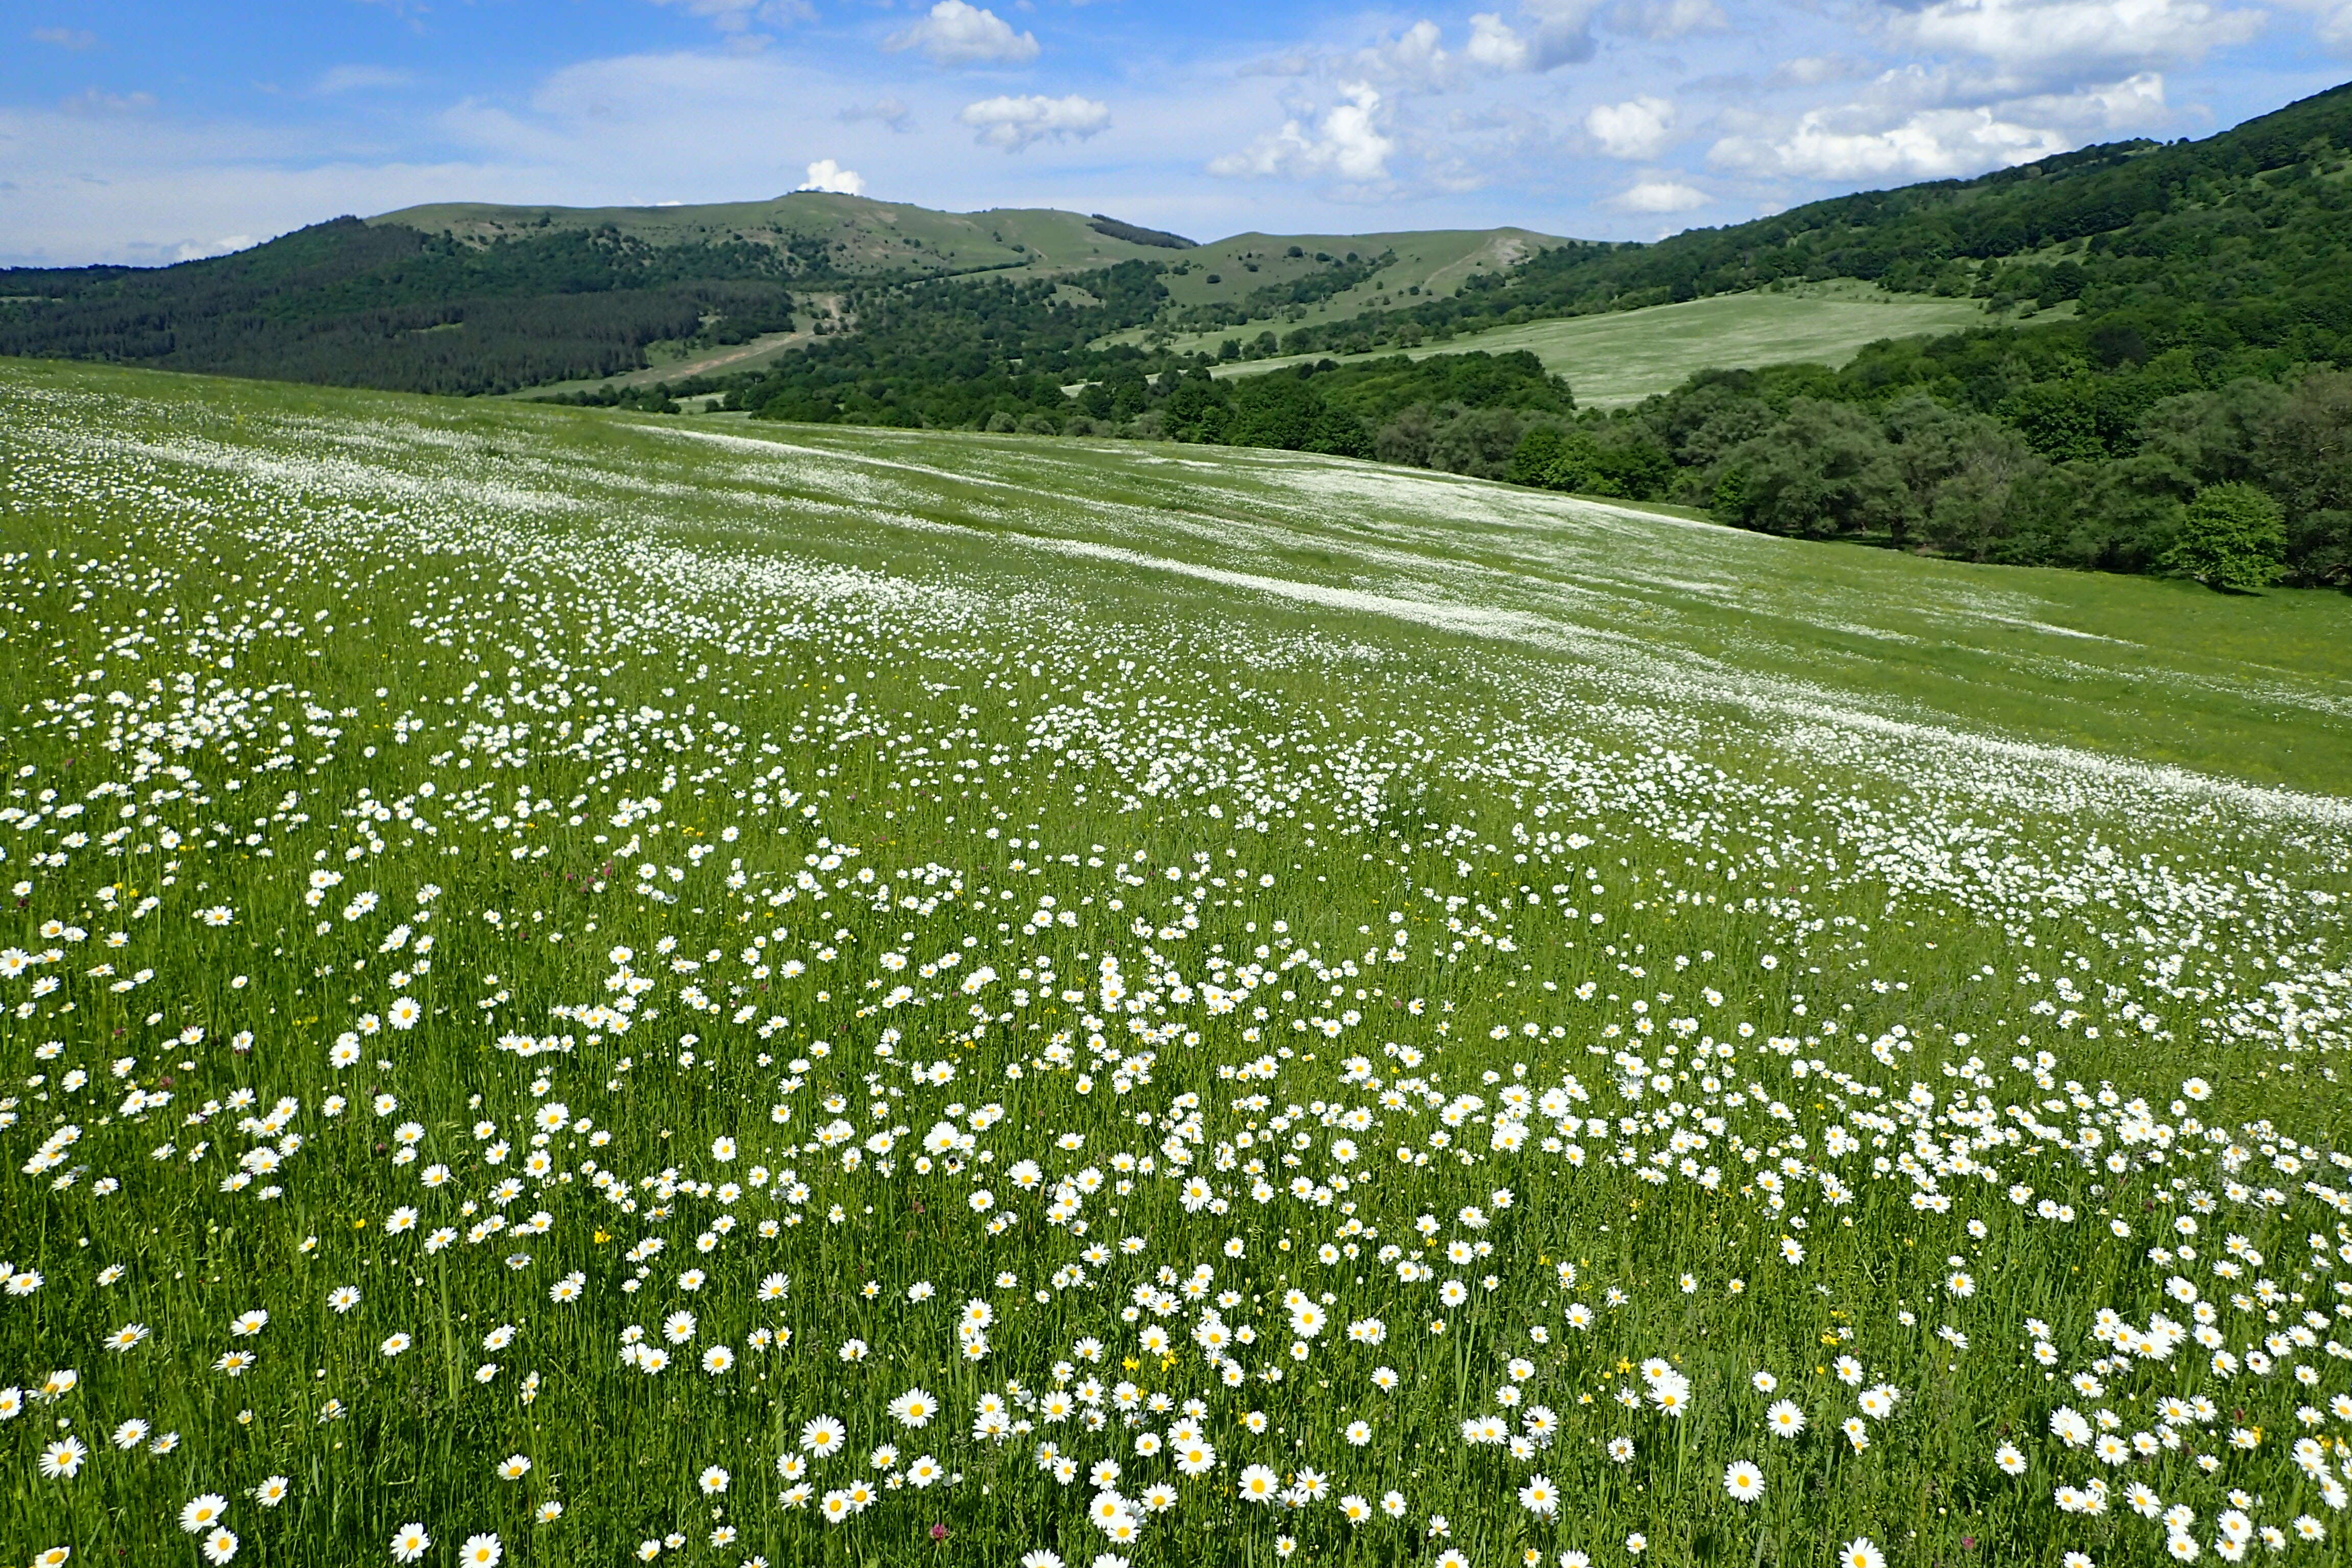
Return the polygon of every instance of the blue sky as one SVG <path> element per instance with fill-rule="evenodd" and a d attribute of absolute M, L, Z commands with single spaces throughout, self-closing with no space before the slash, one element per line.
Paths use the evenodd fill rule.
<path fill-rule="evenodd" d="M 0 41 L 0 263 L 163 262 L 240 247 L 333 216 L 446 199 L 599 205 L 755 199 L 814 183 L 942 208 L 1044 205 L 1101 212 L 1205 238 L 1243 231 L 1332 232 L 1514 224 L 1560 236 L 1647 238 L 1686 226 L 1736 222 L 1826 194 L 1970 174 L 2123 135 L 2200 136 L 2352 76 L 2352 0 L 1496 0 L 1380 8 L 1255 0 L 8 0 Z"/>

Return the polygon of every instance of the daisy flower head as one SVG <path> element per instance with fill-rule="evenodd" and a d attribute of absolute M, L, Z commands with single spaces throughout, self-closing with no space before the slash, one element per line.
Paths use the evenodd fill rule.
<path fill-rule="evenodd" d="M 804 1424 L 800 1435 L 801 1447 L 814 1458 L 824 1458 L 838 1451 L 845 1445 L 846 1438 L 845 1429 L 838 1420 L 830 1416 L 821 1415 Z"/>
<path fill-rule="evenodd" d="M 1859 1537 L 1847 1542 L 1841 1548 L 1838 1560 L 1842 1568 L 1885 1568 L 1885 1559 L 1879 1548 L 1867 1537 Z"/>
<path fill-rule="evenodd" d="M 238 1536 L 225 1528 L 216 1528 L 205 1537 L 201 1544 L 203 1555 L 209 1563 L 215 1565 L 226 1564 L 235 1558 L 240 1543 Z"/>
<path fill-rule="evenodd" d="M 206 1493 L 194 1498 L 184 1505 L 179 1516 L 179 1528 L 185 1533 L 200 1534 L 219 1523 L 226 1509 L 226 1500 L 219 1494 Z"/>
<path fill-rule="evenodd" d="M 1805 1429 L 1807 1419 L 1801 1408 L 1792 1401 L 1784 1399 L 1774 1403 L 1766 1412 L 1767 1427 L 1773 1435 L 1792 1440 Z"/>
<path fill-rule="evenodd" d="M 37 1466 L 43 1479 L 71 1479 L 76 1476 L 88 1456 L 89 1449 L 77 1438 L 69 1436 L 42 1447 Z"/>
<path fill-rule="evenodd" d="M 503 1559 L 503 1546 L 496 1533 L 482 1533 L 468 1537 L 460 1549 L 457 1561 L 465 1568 L 494 1568 Z"/>
<path fill-rule="evenodd" d="M 1753 1463 L 1741 1459 L 1729 1465 L 1725 1473 L 1725 1485 L 1727 1492 L 1735 1500 L 1744 1504 L 1753 1501 L 1761 1497 L 1764 1488 L 1762 1473 Z"/>

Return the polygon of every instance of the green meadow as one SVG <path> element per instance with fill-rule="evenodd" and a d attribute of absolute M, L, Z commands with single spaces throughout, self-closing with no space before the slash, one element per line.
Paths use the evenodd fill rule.
<path fill-rule="evenodd" d="M 1548 370 L 1569 379 L 1581 406 L 1606 408 L 1625 405 L 1670 390 L 1697 371 L 1797 362 L 1841 367 L 1868 344 L 1878 340 L 1951 331 L 1985 321 L 1981 301 L 1886 293 L 1865 286 L 1846 285 L 1819 290 L 1723 294 L 1681 303 L 1496 327 L 1403 351 L 1417 358 L 1434 353 L 1531 352 Z M 1224 367 L 1221 374 L 1255 374 L 1324 356 L 1275 356 Z M 1214 352 L 1215 333 L 1179 346 Z M 1343 363 L 1362 356 L 1330 356 Z"/>
<path fill-rule="evenodd" d="M 881 1564 L 1935 1565 L 2339 1560 L 2352 1444 L 2352 1152 L 2347 1152 L 2345 897 L 2352 893 L 2352 600 L 1960 563 L 1745 533 L 1675 515 L 1303 453 L 650 417 L 11 362 L 0 366 L 0 671 L 9 689 L 0 818 L 0 1563 Z M 1585 401 L 1635 359 L 1703 351 L 1668 334 L 1561 351 Z"/>

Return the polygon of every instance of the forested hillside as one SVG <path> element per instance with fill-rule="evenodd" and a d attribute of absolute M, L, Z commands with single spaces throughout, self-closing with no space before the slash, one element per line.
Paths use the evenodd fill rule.
<path fill-rule="evenodd" d="M 564 231 L 481 246 L 407 227 L 340 218 L 236 255 L 156 270 L 108 268 L 0 272 L 0 292 L 17 297 L 0 308 L 0 353 L 123 361 L 170 369 L 454 394 L 499 392 L 569 377 L 605 375 L 643 364 L 645 344 L 695 334 L 709 319 L 742 337 L 791 325 L 793 281 L 828 281 L 837 276 L 822 247 L 781 249 L 730 242 L 660 247 L 614 231 Z"/>
<path fill-rule="evenodd" d="M 1733 227 L 1691 230 L 1649 246 L 1566 245 L 1541 251 L 1510 272 L 1470 279 L 1458 294 L 1284 338 L 1283 352 L 1332 350 L 1349 338 L 1469 331 L 1503 321 L 1632 308 L 1801 280 L 1855 278 L 1897 289 L 2056 304 L 2079 300 L 2085 314 L 2126 315 L 2148 341 L 2254 342 L 2315 357 L 2339 356 L 2352 330 L 2352 201 L 2347 195 L 2345 151 L 2352 148 L 2352 84 L 2346 84 L 2201 142 L 2109 143 L 1969 181 L 1943 181 L 1835 198 Z"/>

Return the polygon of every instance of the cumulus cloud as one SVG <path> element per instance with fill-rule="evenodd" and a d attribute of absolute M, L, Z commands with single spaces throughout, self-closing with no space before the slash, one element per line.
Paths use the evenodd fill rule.
<path fill-rule="evenodd" d="M 1463 52 L 1467 59 L 1482 67 L 1501 71 L 1517 71 L 1529 69 L 1533 56 L 1533 45 L 1507 24 L 1497 13 L 1483 13 L 1471 17 L 1472 37 Z"/>
<path fill-rule="evenodd" d="M 1590 25 L 1598 7 L 1595 0 L 1522 0 L 1520 10 L 1528 53 L 1523 69 L 1547 72 L 1562 65 L 1585 61 L 1593 56 L 1595 46 Z"/>
<path fill-rule="evenodd" d="M 1109 127 L 1110 114 L 1107 103 L 1073 95 L 1056 99 L 1039 95 L 997 97 L 971 103 L 961 110 L 960 121 L 976 130 L 978 142 L 1014 153 L 1045 139 L 1086 139 Z"/>
<path fill-rule="evenodd" d="M 1219 157 L 1208 164 L 1211 174 L 1225 176 L 1264 176 L 1314 177 L 1333 174 L 1350 183 L 1366 184 L 1387 178 L 1386 161 L 1395 149 L 1395 142 L 1382 132 L 1383 102 L 1380 92 L 1369 83 L 1344 84 L 1345 100 L 1326 111 L 1311 129 L 1296 119 L 1287 121 L 1278 132 L 1261 138 L 1245 150 Z"/>
<path fill-rule="evenodd" d="M 1818 107 L 1791 122 L 1774 123 L 1757 116 L 1726 113 L 1735 132 L 1716 142 L 1707 156 L 1717 167 L 1839 182 L 1952 177 L 2028 163 L 2073 148 L 2097 134 L 2161 125 L 2166 112 L 2166 83 L 2162 74 L 2147 70 L 2051 91 L 2005 93 L 1965 69 L 1913 66 L 1882 73 L 1852 101 Z"/>
<path fill-rule="evenodd" d="M 1657 158 L 1671 142 L 1675 107 L 1665 100 L 1645 95 L 1618 104 L 1596 106 L 1586 114 L 1583 126 L 1608 155 L 1634 162 Z"/>
<path fill-rule="evenodd" d="M 1424 18 L 1397 36 L 1360 52 L 1355 62 L 1358 71 L 1415 82 L 1429 87 L 1444 87 L 1455 74 L 1454 58 L 1442 46 L 1441 29 L 1433 23 Z"/>
<path fill-rule="evenodd" d="M 2016 78 L 2039 82 L 2164 67 L 2200 58 L 2213 48 L 2252 38 L 2263 23 L 2260 12 L 2220 8 L 2202 0 L 1939 0 L 1894 20 L 1891 30 L 1898 40 L 1934 51 L 1974 55 L 2005 68 Z"/>
<path fill-rule="evenodd" d="M 965 0 L 940 0 L 922 21 L 887 38 L 883 47 L 893 52 L 917 48 L 936 64 L 956 66 L 1024 64 L 1037 58 L 1040 47 L 1033 33 L 1017 32 L 991 10 L 973 6 Z"/>
<path fill-rule="evenodd" d="M 1685 212 L 1706 205 L 1713 199 L 1704 192 L 1689 184 L 1665 178 L 1643 179 L 1610 199 L 1607 205 L 1621 212 L 1661 215 Z"/>
<path fill-rule="evenodd" d="M 799 191 L 860 195 L 865 193 L 866 182 L 857 172 L 842 167 L 835 159 L 827 158 L 809 163 L 803 183 L 795 188 Z"/>
<path fill-rule="evenodd" d="M 1810 110 L 1780 137 L 1731 136 L 1719 140 L 1709 152 L 1711 163 L 1754 174 L 1791 175 L 1828 181 L 1942 178 L 2025 163 L 2067 150 L 2074 142 L 2056 128 L 2024 124 L 2000 117 L 1990 108 L 1922 110 L 1891 125 L 1874 129 L 1841 129 L 1835 110 Z"/>

